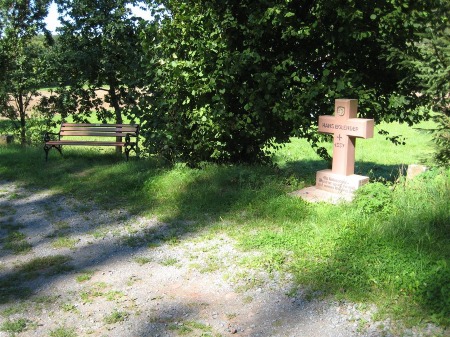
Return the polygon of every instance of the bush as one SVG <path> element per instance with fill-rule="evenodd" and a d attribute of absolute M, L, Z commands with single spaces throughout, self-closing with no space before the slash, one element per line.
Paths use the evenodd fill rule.
<path fill-rule="evenodd" d="M 450 117 L 444 114 L 441 114 L 435 117 L 435 121 L 437 122 L 438 126 L 433 132 L 433 140 L 436 146 L 435 160 L 438 165 L 448 167 L 450 163 Z"/>
<path fill-rule="evenodd" d="M 392 205 L 392 193 L 391 189 L 387 186 L 379 182 L 373 182 L 375 183 L 370 183 L 363 186 L 356 191 L 354 203 L 355 203 L 356 207 L 366 214 L 372 214 L 380 212 L 384 210 L 391 209 Z"/>

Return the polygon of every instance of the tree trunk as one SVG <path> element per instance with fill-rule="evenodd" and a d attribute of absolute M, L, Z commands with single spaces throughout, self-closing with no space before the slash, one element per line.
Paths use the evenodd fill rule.
<path fill-rule="evenodd" d="M 26 144 L 26 115 L 25 108 L 23 100 L 23 96 L 19 93 L 18 99 L 18 103 L 20 122 L 20 136 L 21 144 L 24 145 Z"/>
<path fill-rule="evenodd" d="M 116 86 L 114 85 L 115 81 L 113 80 L 111 81 L 110 82 L 109 90 L 110 100 L 110 105 L 114 108 L 115 116 L 115 123 L 118 124 L 122 124 L 123 122 L 119 100 L 120 98 L 118 94 L 117 96 L 116 90 Z M 122 147 L 118 146 L 116 148 L 116 154 L 121 156 L 122 152 Z M 120 142 L 122 141 L 122 137 L 116 137 L 116 142 Z"/>

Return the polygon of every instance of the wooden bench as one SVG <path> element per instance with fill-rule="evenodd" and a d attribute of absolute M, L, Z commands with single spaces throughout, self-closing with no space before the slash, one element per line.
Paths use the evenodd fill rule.
<path fill-rule="evenodd" d="M 48 153 L 54 147 L 62 156 L 62 145 L 79 146 L 106 146 L 123 147 L 128 161 L 131 149 L 138 155 L 139 150 L 138 145 L 139 125 L 131 124 L 86 124 L 62 123 L 60 129 L 59 133 L 46 132 L 44 136 L 44 148 L 46 155 L 46 162 L 48 159 Z M 75 139 L 79 137 L 87 138 L 89 139 Z M 97 140 L 101 137 L 106 140 Z M 61 139 L 64 137 L 69 137 L 69 139 Z M 123 136 L 126 141 L 121 141 Z M 135 138 L 132 142 L 131 138 Z"/>

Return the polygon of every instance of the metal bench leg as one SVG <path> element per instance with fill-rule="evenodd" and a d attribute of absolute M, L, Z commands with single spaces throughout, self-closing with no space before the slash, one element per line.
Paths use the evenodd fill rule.
<path fill-rule="evenodd" d="M 63 156 L 61 146 L 57 146 L 53 145 L 51 146 L 45 145 L 44 148 L 46 154 L 45 158 L 47 163 L 48 159 L 48 154 L 51 149 L 54 148 L 62 155 L 60 156 Z"/>
<path fill-rule="evenodd" d="M 62 157 L 64 157 L 62 151 L 62 146 L 60 145 L 58 146 L 54 146 L 57 151 L 59 152 Z"/>
<path fill-rule="evenodd" d="M 48 154 L 51 148 L 51 146 L 44 145 L 46 146 L 44 146 L 45 154 L 45 159 L 47 163 L 48 160 Z"/>

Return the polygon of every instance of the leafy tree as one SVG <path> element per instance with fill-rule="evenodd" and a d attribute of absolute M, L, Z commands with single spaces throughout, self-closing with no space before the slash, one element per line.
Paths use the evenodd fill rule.
<path fill-rule="evenodd" d="M 26 132 L 27 126 L 27 112 L 32 98 L 39 95 L 37 90 L 43 85 L 43 81 L 41 64 L 42 60 L 41 56 L 45 51 L 45 47 L 51 41 L 51 37 L 46 29 L 43 21 L 47 14 L 48 0 L 37 0 L 33 1 L 21 0 L 0 0 L 0 115 L 6 117 L 12 121 L 20 132 L 20 140 L 23 145 L 27 142 Z M 42 32 L 46 33 L 47 41 L 43 41 L 36 36 Z"/>
<path fill-rule="evenodd" d="M 317 147 L 317 119 L 320 114 L 331 113 L 335 98 L 358 98 L 360 116 L 373 118 L 377 121 L 399 121 L 413 124 L 427 117 L 418 107 L 426 103 L 429 97 L 417 95 L 422 87 L 418 83 L 415 68 L 403 62 L 395 51 L 402 50 L 408 57 L 419 53 L 416 43 L 420 38 L 415 34 L 417 18 L 431 12 L 437 2 L 425 1 L 394 0 L 379 2 L 356 0 L 334 1 L 327 0 L 197 1 L 166 0 L 155 4 L 155 18 L 161 17 L 159 23 L 148 27 L 145 40 L 149 63 L 149 90 L 152 94 L 147 101 L 152 108 L 144 118 L 149 148 L 153 151 L 194 163 L 204 160 L 223 162 L 251 162 L 266 158 L 267 152 L 295 135 L 307 138 L 322 157 L 327 158 L 326 150 Z"/>
<path fill-rule="evenodd" d="M 58 8 L 62 25 L 58 30 L 59 34 L 53 56 L 54 63 L 49 72 L 49 77 L 53 78 L 58 83 L 57 95 L 45 102 L 50 105 L 64 116 L 71 112 L 76 120 L 82 121 L 95 110 L 98 118 L 103 121 L 112 119 L 118 124 L 122 123 L 125 115 L 132 117 L 135 102 L 140 93 L 138 89 L 141 85 L 142 73 L 140 62 L 142 56 L 139 37 L 139 32 L 143 24 L 142 20 L 131 16 L 130 10 L 126 5 L 135 2 L 127 0 L 102 0 L 98 1 L 90 0 L 57 0 Z M 97 95 L 103 90 L 107 95 Z M 113 111 L 105 107 L 106 102 Z"/>
<path fill-rule="evenodd" d="M 450 3 L 447 1 L 438 1 L 436 9 L 429 13 L 416 24 L 422 29 L 417 33 L 421 40 L 418 44 L 420 52 L 416 57 L 411 58 L 405 57 L 406 62 L 416 67 L 419 81 L 421 88 L 420 92 L 428 98 L 431 107 L 435 113 L 434 118 L 437 124 L 437 128 L 432 131 L 437 148 L 435 156 L 436 162 L 441 165 L 446 166 L 450 165 L 450 20 L 448 15 L 450 12 Z"/>

